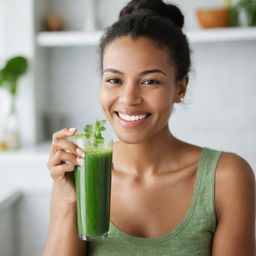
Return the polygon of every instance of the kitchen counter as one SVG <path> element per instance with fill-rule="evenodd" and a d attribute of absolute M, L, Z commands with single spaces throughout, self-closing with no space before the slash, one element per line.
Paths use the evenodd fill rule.
<path fill-rule="evenodd" d="M 22 197 L 22 191 L 14 187 L 1 187 L 0 192 L 0 212 L 3 209 L 7 209 L 5 208 L 9 207 L 17 201 Z"/>
<path fill-rule="evenodd" d="M 50 147 L 50 142 L 33 147 L 25 147 L 21 149 L 16 151 L 12 151 L 0 152 L 0 194 L 4 195 L 4 197 L 12 192 L 7 191 L 11 191 L 19 190 L 22 191 L 50 191 L 52 182 L 49 172 L 47 168 L 47 162 L 49 157 Z"/>
<path fill-rule="evenodd" d="M 16 160 L 23 160 L 21 159 L 27 160 L 32 158 L 35 159 L 46 159 L 49 157 L 50 147 L 51 146 L 50 142 L 47 142 L 36 146 L 26 147 L 22 148 L 18 150 L 6 151 L 0 152 L 0 168 L 1 166 L 1 161 L 6 160 L 11 160 L 9 159 Z"/>

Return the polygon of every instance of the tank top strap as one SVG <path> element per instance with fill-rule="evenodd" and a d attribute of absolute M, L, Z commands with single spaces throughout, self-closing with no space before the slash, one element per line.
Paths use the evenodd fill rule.
<path fill-rule="evenodd" d="M 211 230 L 214 233 L 216 226 L 215 200 L 215 180 L 216 168 L 220 157 L 222 153 L 222 151 L 217 150 L 206 147 L 205 146 L 200 163 L 200 170 L 198 179 L 200 180 L 200 187 L 198 195 L 198 200 L 195 212 L 196 218 L 201 218 L 210 222 Z M 207 216 L 204 215 L 207 214 Z"/>

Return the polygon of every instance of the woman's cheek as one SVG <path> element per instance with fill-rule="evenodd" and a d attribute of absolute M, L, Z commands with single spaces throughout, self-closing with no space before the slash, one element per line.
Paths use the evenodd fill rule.
<path fill-rule="evenodd" d="M 169 111 L 172 107 L 172 96 L 169 91 L 163 90 L 159 90 L 158 93 L 155 94 L 153 98 L 152 96 L 151 102 L 154 106 L 156 110 L 156 111 L 163 112 L 169 112 Z"/>
<path fill-rule="evenodd" d="M 103 85 L 100 91 L 100 101 L 102 108 L 106 114 L 110 111 L 110 108 L 113 102 L 113 96 L 110 91 L 105 88 L 104 89 Z"/>

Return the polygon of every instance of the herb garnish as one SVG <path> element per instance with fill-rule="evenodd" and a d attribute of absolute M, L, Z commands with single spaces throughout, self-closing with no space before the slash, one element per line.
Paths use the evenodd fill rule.
<path fill-rule="evenodd" d="M 93 139 L 94 140 L 94 144 L 95 146 L 99 144 L 103 144 L 104 142 L 104 138 L 101 133 L 102 132 L 106 130 L 105 126 L 106 120 L 102 120 L 100 121 L 96 120 L 95 125 L 89 124 L 85 125 L 84 129 L 84 133 L 81 133 L 74 135 L 74 137 L 79 138 L 86 137 L 89 141 L 89 139 Z"/>

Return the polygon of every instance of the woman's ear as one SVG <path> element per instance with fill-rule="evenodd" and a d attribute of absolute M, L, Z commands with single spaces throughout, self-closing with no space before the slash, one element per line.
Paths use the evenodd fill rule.
<path fill-rule="evenodd" d="M 181 102 L 181 99 L 185 97 L 186 92 L 189 80 L 189 76 L 187 74 L 183 79 L 177 82 L 175 98 L 175 102 Z"/>

